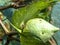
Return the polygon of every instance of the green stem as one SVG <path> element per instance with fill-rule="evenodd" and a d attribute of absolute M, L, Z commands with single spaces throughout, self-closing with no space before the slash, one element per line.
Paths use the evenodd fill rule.
<path fill-rule="evenodd" d="M 19 29 L 10 22 L 10 23 L 12 26 L 13 27 L 20 33 L 23 31 L 20 29 Z"/>

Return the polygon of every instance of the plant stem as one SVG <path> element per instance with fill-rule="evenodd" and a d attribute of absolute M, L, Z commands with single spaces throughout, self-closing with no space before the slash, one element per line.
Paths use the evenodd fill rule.
<path fill-rule="evenodd" d="M 6 33 L 10 33 L 10 31 L 8 31 L 8 30 L 5 26 L 1 20 L 0 19 L 0 23 Z"/>
<path fill-rule="evenodd" d="M 50 41 L 49 39 L 49 43 L 52 45 L 57 45 L 54 39 L 52 37 Z"/>

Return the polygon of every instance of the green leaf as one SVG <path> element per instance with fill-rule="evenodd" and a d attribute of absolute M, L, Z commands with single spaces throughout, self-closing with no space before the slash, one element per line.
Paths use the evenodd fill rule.
<path fill-rule="evenodd" d="M 6 6 L 10 4 L 11 2 L 11 0 L 0 0 L 0 6 Z"/>
<path fill-rule="evenodd" d="M 12 22 L 16 27 L 20 28 L 20 24 L 23 22 L 25 22 L 32 18 L 36 17 L 35 13 L 36 15 L 37 11 L 38 13 L 40 9 L 40 11 L 46 8 L 50 5 L 51 2 L 49 2 L 37 1 L 38 2 L 33 2 L 33 3 L 25 7 L 18 9 L 14 12 L 14 14 L 12 18 Z"/>
<path fill-rule="evenodd" d="M 8 37 L 9 36 L 5 35 L 3 36 L 2 45 L 6 45 Z"/>
<path fill-rule="evenodd" d="M 21 42 L 21 45 L 38 45 L 36 44 L 41 45 L 45 45 L 42 41 L 37 39 L 38 38 L 34 38 L 34 37 L 31 33 L 27 32 L 25 32 L 21 33 L 25 35 L 25 37 L 21 36 L 21 40 L 20 38 Z"/>

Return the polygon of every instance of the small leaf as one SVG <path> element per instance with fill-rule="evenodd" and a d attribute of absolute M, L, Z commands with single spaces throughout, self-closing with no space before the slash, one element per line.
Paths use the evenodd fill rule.
<path fill-rule="evenodd" d="M 8 36 L 6 35 L 3 36 L 2 45 L 6 45 L 4 44 L 9 43 L 7 42 Z"/>

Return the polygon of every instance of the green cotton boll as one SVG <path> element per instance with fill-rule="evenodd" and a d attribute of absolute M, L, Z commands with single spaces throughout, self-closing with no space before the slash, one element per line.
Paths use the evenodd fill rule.
<path fill-rule="evenodd" d="M 60 29 L 56 27 L 49 23 L 43 19 L 39 18 L 37 18 L 29 20 L 26 24 L 26 29 L 34 35 L 35 35 L 40 38 L 43 42 L 47 42 L 53 35 L 55 32 L 59 30 Z"/>

